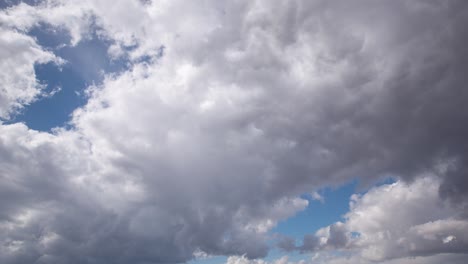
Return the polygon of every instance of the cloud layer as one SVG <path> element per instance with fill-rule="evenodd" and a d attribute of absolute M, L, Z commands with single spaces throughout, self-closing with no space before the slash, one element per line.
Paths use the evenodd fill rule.
<path fill-rule="evenodd" d="M 87 88 L 88 102 L 70 117 L 71 129 L 57 128 L 51 133 L 34 131 L 20 123 L 0 125 L 0 196 L 0 263 L 172 263 L 190 260 L 199 251 L 212 255 L 245 255 L 249 258 L 265 257 L 268 251 L 269 230 L 283 220 L 306 208 L 308 202 L 298 196 L 325 186 L 338 185 L 356 178 L 371 184 L 389 175 L 402 180 L 398 184 L 378 188 L 361 197 L 355 197 L 346 222 L 334 224 L 304 239 L 303 250 L 353 249 L 370 261 L 442 253 L 461 253 L 466 248 L 467 188 L 468 142 L 466 73 L 468 57 L 467 38 L 468 7 L 465 1 L 339 1 L 204 1 L 200 3 L 180 1 L 43 1 L 34 6 L 23 3 L 0 11 L 0 40 L 1 72 L 0 117 L 5 118 L 36 99 L 42 90 L 34 75 L 34 64 L 62 61 L 27 34 L 34 28 L 43 25 L 69 32 L 72 46 L 94 34 L 110 43 L 108 57 L 125 58 L 129 69 L 119 74 L 108 74 L 102 83 Z M 402 211 L 401 218 L 393 224 L 377 211 L 389 204 Z M 439 215 L 431 215 L 440 203 L 447 204 Z M 381 231 L 389 225 L 390 239 Z M 351 232 L 360 233 L 359 239 L 350 237 Z M 432 174 L 430 181 L 420 175 Z M 413 208 L 423 208 L 425 215 Z"/>

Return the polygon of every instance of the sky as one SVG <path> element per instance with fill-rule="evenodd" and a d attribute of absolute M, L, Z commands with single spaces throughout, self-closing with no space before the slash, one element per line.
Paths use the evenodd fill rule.
<path fill-rule="evenodd" d="M 200 1 L 158 0 L 1 0 L 0 5 L 0 263 L 75 264 L 163 264 L 179 263 L 202 264 L 404 264 L 467 263 L 468 259 L 468 79 L 468 3 L 464 0 L 354 0 L 204 0 Z"/>

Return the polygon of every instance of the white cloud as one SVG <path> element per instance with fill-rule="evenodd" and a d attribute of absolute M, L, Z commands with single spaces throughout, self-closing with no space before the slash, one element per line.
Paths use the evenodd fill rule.
<path fill-rule="evenodd" d="M 463 254 L 441 254 L 430 256 L 410 257 L 406 257 L 389 260 L 382 261 L 376 262 L 383 264 L 432 264 L 445 263 L 462 264 L 466 262 L 467 255 Z M 338 256 L 331 254 L 317 254 L 312 259 L 310 263 L 325 264 L 353 264 L 357 263 L 362 264 L 368 264 L 377 263 L 374 261 L 370 261 L 360 256 L 350 256 L 346 257 Z"/>
<path fill-rule="evenodd" d="M 39 26 L 42 22 L 59 29 L 64 29 L 69 32 L 71 39 L 71 44 L 74 45 L 78 43 L 83 37 L 87 37 L 92 25 L 93 12 L 84 0 L 81 5 L 76 5 L 76 1 L 68 1 L 67 6 L 60 2 L 62 1 L 49 0 L 45 1 L 39 1 L 37 5 L 33 6 L 22 3 L 3 10 L 0 13 L 0 21 L 3 26 L 18 30 L 22 32 L 28 32 L 30 29 Z"/>
<path fill-rule="evenodd" d="M 322 203 L 323 203 L 325 202 L 325 198 L 319 193 L 316 191 L 312 193 L 311 196 L 313 200 L 320 201 Z"/>
<path fill-rule="evenodd" d="M 39 83 L 36 79 L 34 68 L 34 64 L 42 64 L 52 62 L 60 65 L 63 61 L 50 52 L 45 50 L 38 45 L 34 39 L 17 31 L 0 26 L 0 118 L 8 119 L 18 111 L 38 98 L 41 94 L 44 84 Z"/>
<path fill-rule="evenodd" d="M 458 252 L 468 253 L 464 249 L 468 248 L 468 231 L 468 222 L 464 219 L 457 220 L 460 216 L 458 210 L 446 204 L 439 198 L 438 193 L 439 182 L 430 178 L 423 178 L 409 185 L 398 183 L 388 186 L 376 188 L 364 196 L 354 198 L 350 212 L 346 215 L 348 230 L 360 233 L 359 238 L 352 243 L 361 248 L 363 256 L 372 260 L 380 260 L 388 258 L 397 258 L 404 255 L 414 256 L 430 254 Z M 452 246 L 446 246 L 445 239 L 454 235 L 460 238 Z"/>
<path fill-rule="evenodd" d="M 440 199 L 438 190 L 440 185 L 440 181 L 432 177 L 425 177 L 416 180 L 412 183 L 398 182 L 377 187 L 362 195 L 353 195 L 351 199 L 350 210 L 345 216 L 345 221 L 318 230 L 315 235 L 304 238 L 304 244 L 300 249 L 305 251 L 344 250 L 348 252 L 356 258 L 371 262 L 379 262 L 406 257 L 433 255 L 444 253 L 457 253 L 468 254 L 468 220 L 462 218 L 458 209 Z M 314 238 L 315 243 L 307 242 Z"/>
<path fill-rule="evenodd" d="M 292 262 L 288 260 L 288 256 L 284 256 L 278 259 L 276 259 L 272 261 L 266 261 L 262 259 L 257 259 L 255 260 L 249 259 L 244 256 L 231 256 L 227 259 L 226 264 L 305 264 L 305 261 L 303 260 L 296 262 Z"/>
<path fill-rule="evenodd" d="M 368 264 L 377 263 L 358 256 L 338 256 L 335 254 L 324 253 L 320 254 L 314 254 L 312 257 L 308 256 L 304 256 L 301 260 L 295 261 L 290 261 L 287 255 L 280 258 L 267 261 L 262 259 L 250 260 L 242 256 L 230 256 L 226 262 L 226 264 L 357 264 L 355 263 L 364 264 Z M 467 256 L 462 254 L 441 254 L 433 256 L 427 256 L 395 259 L 377 262 L 383 264 L 437 264 L 442 263 L 465 264 Z"/>

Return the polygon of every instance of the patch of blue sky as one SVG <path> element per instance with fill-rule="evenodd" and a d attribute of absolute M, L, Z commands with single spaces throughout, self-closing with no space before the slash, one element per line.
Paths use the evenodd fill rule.
<path fill-rule="evenodd" d="M 297 262 L 301 260 L 312 260 L 314 253 L 302 253 L 297 251 L 291 252 L 286 252 L 275 247 L 275 235 L 278 234 L 294 238 L 297 245 L 301 245 L 304 235 L 313 234 L 319 229 L 327 226 L 339 221 L 345 221 L 344 216 L 349 210 L 350 197 L 354 194 L 364 195 L 370 188 L 392 183 L 396 182 L 396 177 L 385 177 L 380 181 L 371 186 L 367 186 L 356 179 L 336 188 L 332 187 L 323 188 L 318 193 L 324 198 L 323 202 L 315 199 L 308 193 L 300 197 L 309 201 L 308 207 L 294 216 L 279 223 L 276 227 L 271 230 L 273 240 L 269 242 L 271 248 L 265 260 L 269 262 L 272 262 L 286 255 L 288 256 L 288 260 L 292 262 Z M 226 263 L 227 257 L 221 256 L 217 256 L 204 259 L 196 259 L 189 262 L 191 264 L 219 264 Z M 343 255 L 347 252 L 329 252 L 330 254 Z M 357 236 L 360 234 L 351 234 Z"/>
<path fill-rule="evenodd" d="M 78 107 L 83 106 L 86 102 L 86 98 L 83 92 L 89 85 L 98 84 L 102 82 L 105 73 L 116 73 L 128 68 L 129 64 L 125 59 L 113 60 L 108 56 L 107 51 L 111 43 L 105 39 L 101 38 L 94 32 L 74 46 L 70 45 L 70 35 L 64 30 L 44 25 L 39 25 L 31 30 L 29 34 L 34 37 L 41 46 L 51 51 L 56 55 L 67 61 L 64 65 L 58 66 L 52 63 L 35 65 L 35 71 L 37 80 L 46 86 L 43 92 L 47 94 L 53 91 L 58 91 L 52 96 L 41 98 L 25 107 L 22 112 L 8 122 L 23 122 L 33 129 L 43 131 L 49 131 L 55 127 L 67 126 L 71 113 Z"/>
<path fill-rule="evenodd" d="M 355 180 L 349 182 L 336 188 L 331 187 L 323 188 L 317 192 L 323 197 L 323 201 L 318 200 L 313 198 L 312 194 L 305 194 L 300 197 L 309 201 L 308 207 L 294 216 L 279 223 L 271 232 L 291 237 L 300 243 L 304 235 L 314 233 L 319 229 L 327 226 L 339 221 L 345 221 L 344 216 L 349 210 L 350 197 L 354 194 L 363 195 L 368 192 L 370 188 L 394 183 L 398 180 L 396 176 L 387 175 L 377 182 L 373 184 L 365 183 Z"/>
<path fill-rule="evenodd" d="M 349 211 L 349 199 L 352 194 L 356 193 L 358 186 L 358 181 L 353 181 L 337 188 L 325 188 L 319 191 L 320 195 L 324 198 L 323 202 L 313 199 L 312 195 L 308 194 L 302 195 L 302 198 L 307 199 L 309 203 L 308 207 L 303 211 L 292 217 L 279 223 L 271 232 L 273 238 L 278 234 L 292 237 L 297 240 L 298 246 L 305 235 L 315 233 L 318 229 L 343 220 L 343 215 Z M 272 262 L 286 255 L 288 256 L 288 260 L 292 262 L 297 262 L 301 260 L 309 260 L 313 257 L 312 253 L 289 252 L 285 252 L 275 247 L 275 241 L 270 241 L 271 248 L 265 261 Z M 226 263 L 226 257 L 218 256 L 205 259 L 198 259 L 190 261 L 191 264 L 217 264 Z"/>
<path fill-rule="evenodd" d="M 349 211 L 349 199 L 354 192 L 355 194 L 358 183 L 357 181 L 353 181 L 338 188 L 325 188 L 317 192 L 325 199 L 322 201 L 316 200 L 309 194 L 302 195 L 302 199 L 307 199 L 309 203 L 308 207 L 293 217 L 279 223 L 272 231 L 272 232 L 291 237 L 299 241 L 301 240 L 305 234 L 310 234 L 315 233 L 318 229 L 343 220 L 343 215 Z"/>

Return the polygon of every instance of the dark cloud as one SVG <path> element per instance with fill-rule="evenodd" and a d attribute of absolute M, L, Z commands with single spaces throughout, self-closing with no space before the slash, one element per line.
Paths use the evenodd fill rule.
<path fill-rule="evenodd" d="M 325 250 L 333 250 L 337 249 L 340 250 L 345 249 L 348 245 L 350 241 L 349 236 L 349 232 L 344 224 L 340 222 L 337 222 L 321 230 L 316 234 L 308 234 L 304 236 L 303 240 L 301 245 L 297 246 L 294 239 L 287 237 L 283 237 L 278 241 L 277 246 L 281 249 L 287 252 L 296 251 L 300 251 L 301 253 L 310 252 L 317 252 Z M 320 239 L 325 236 L 326 240 Z"/>

